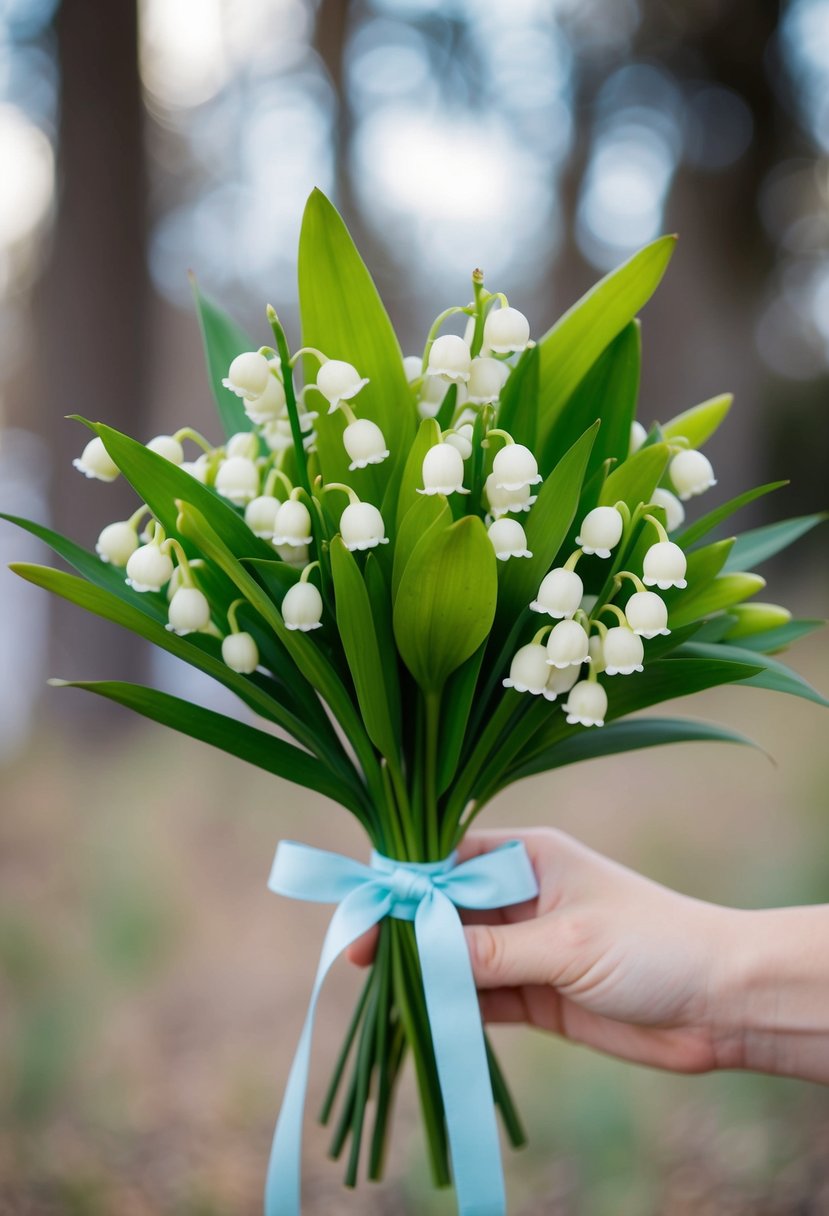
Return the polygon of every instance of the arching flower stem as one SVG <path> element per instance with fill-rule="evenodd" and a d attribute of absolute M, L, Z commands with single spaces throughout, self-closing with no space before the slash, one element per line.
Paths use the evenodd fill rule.
<path fill-rule="evenodd" d="M 213 450 L 213 446 L 201 434 L 191 427 L 183 427 L 175 432 L 172 438 L 179 442 L 188 439 L 194 441 L 208 456 Z"/>
<path fill-rule="evenodd" d="M 267 317 L 274 335 L 283 375 L 283 385 L 285 393 L 287 414 L 289 418 L 300 483 L 311 496 L 311 485 L 308 472 L 307 455 L 304 444 L 293 381 L 293 375 L 290 355 L 284 331 L 273 307 L 268 304 Z"/>
<path fill-rule="evenodd" d="M 599 614 L 603 612 L 612 612 L 616 617 L 620 625 L 627 628 L 628 624 L 626 616 L 620 607 L 611 603 L 605 603 L 594 615 L 591 622 L 601 629 L 605 628 L 602 623 L 598 619 Z"/>
<path fill-rule="evenodd" d="M 471 310 L 465 306 L 453 306 L 440 313 L 433 323 L 428 333 L 422 358 L 421 374 L 424 375 L 427 373 L 429 354 L 431 347 L 435 340 L 444 321 L 453 315 L 462 314 L 471 315 Z"/>

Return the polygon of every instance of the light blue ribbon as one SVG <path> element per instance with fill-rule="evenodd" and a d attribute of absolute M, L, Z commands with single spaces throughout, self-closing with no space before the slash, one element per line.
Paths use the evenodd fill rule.
<path fill-rule="evenodd" d="M 414 921 L 426 1002 L 444 1107 L 460 1216 L 505 1216 L 506 1204 L 500 1150 L 482 1025 L 468 951 L 457 908 L 492 909 L 524 901 L 537 895 L 537 882 L 522 842 L 515 841 L 457 865 L 455 853 L 438 863 L 403 863 L 373 852 L 370 867 L 338 854 L 283 840 L 278 847 L 268 884 L 270 890 L 290 898 L 338 904 L 326 933 L 310 1003 L 289 1076 L 273 1140 L 265 1193 L 265 1216 L 300 1216 L 301 1138 L 314 1018 L 319 992 L 332 963 L 352 943 L 386 916 Z"/>

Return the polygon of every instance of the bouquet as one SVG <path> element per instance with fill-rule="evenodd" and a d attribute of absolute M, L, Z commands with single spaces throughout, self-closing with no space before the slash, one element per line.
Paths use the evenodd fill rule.
<path fill-rule="evenodd" d="M 151 641 L 225 685 L 262 721 L 257 727 L 150 688 L 119 682 L 73 683 L 337 801 L 362 823 L 373 850 L 371 866 L 283 843 L 270 884 L 284 894 L 338 903 L 278 1125 L 265 1197 L 268 1214 L 298 1212 L 300 1132 L 315 995 L 332 958 L 370 925 L 380 923 L 377 954 L 345 1038 L 320 1118 L 334 1121 L 332 1155 L 346 1154 L 345 1183 L 381 1178 L 396 1088 L 407 1056 L 412 1060 L 435 1184 L 456 1186 L 462 1213 L 504 1212 L 495 1108 L 514 1146 L 525 1136 L 501 1068 L 482 1028 L 456 908 L 516 903 L 535 894 L 533 874 L 519 845 L 455 866 L 455 848 L 484 805 L 515 781 L 588 758 L 679 741 L 747 742 L 729 728 L 692 720 L 638 715 L 637 711 L 720 684 L 735 683 L 827 701 L 773 655 L 820 624 L 754 599 L 765 583 L 754 569 L 820 521 L 818 514 L 711 540 L 736 510 L 786 483 L 756 487 L 688 522 L 685 510 L 716 482 L 712 465 L 699 449 L 726 417 L 732 399 L 721 395 L 646 429 L 636 418 L 640 354 L 638 313 L 658 285 L 674 246 L 671 236 L 650 244 L 598 284 L 537 341 L 525 316 L 473 271 L 471 300 L 440 312 L 419 355 L 404 358 L 378 293 L 338 213 L 315 191 L 307 204 L 298 251 L 302 345 L 293 350 L 275 311 L 268 307 L 269 341 L 259 347 L 193 285 L 222 438 L 213 441 L 186 427 L 143 444 L 97 421 L 76 465 L 89 479 L 129 481 L 139 497 L 134 515 L 103 527 L 93 552 L 34 522 L 12 520 L 44 540 L 78 573 L 19 563 L 20 576 Z"/>

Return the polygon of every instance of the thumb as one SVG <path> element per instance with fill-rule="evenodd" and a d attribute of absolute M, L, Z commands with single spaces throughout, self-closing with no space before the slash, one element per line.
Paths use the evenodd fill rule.
<path fill-rule="evenodd" d="M 553 981 L 555 962 L 552 956 L 552 927 L 542 918 L 506 925 L 465 925 L 465 934 L 476 986 L 480 988 L 514 987 L 529 984 L 549 984 Z"/>

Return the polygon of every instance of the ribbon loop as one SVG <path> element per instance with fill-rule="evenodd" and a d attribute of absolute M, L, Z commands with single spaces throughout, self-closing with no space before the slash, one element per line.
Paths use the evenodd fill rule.
<path fill-rule="evenodd" d="M 537 895 L 537 882 L 522 842 L 515 841 L 458 865 L 454 854 L 436 863 L 404 863 L 373 852 L 370 868 L 340 855 L 289 842 L 279 844 L 268 884 L 272 891 L 297 899 L 339 903 L 327 932 L 309 1007 L 288 1080 L 273 1143 L 265 1194 L 265 1216 L 300 1216 L 301 1131 L 314 1018 L 319 991 L 332 963 L 351 943 L 386 916 L 414 921 L 427 1009 L 444 1108 L 460 1216 L 505 1216 L 506 1202 L 484 1036 L 469 957 L 457 907 L 484 909 L 522 902 Z"/>

